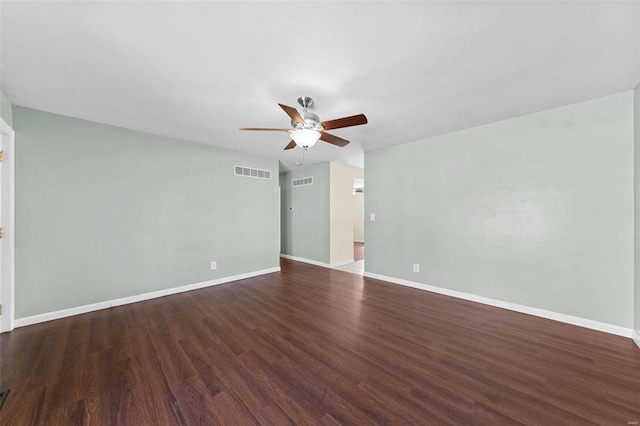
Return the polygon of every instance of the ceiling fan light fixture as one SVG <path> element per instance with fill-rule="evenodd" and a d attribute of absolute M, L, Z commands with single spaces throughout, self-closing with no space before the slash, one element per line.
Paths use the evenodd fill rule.
<path fill-rule="evenodd" d="M 311 147 L 316 144 L 321 135 L 319 131 L 308 129 L 299 129 L 291 132 L 291 137 L 298 146 L 306 149 Z"/>
<path fill-rule="evenodd" d="M 281 108 L 291 119 L 291 129 L 279 128 L 240 128 L 240 130 L 269 131 L 288 132 L 292 140 L 284 147 L 285 152 L 298 146 L 305 150 L 315 145 L 319 139 L 329 144 L 339 147 L 343 147 L 351 143 L 347 140 L 326 132 L 326 130 L 337 129 L 367 124 L 367 119 L 365 115 L 361 114 L 325 121 L 321 121 L 318 115 L 309 111 L 307 109 L 314 101 L 308 97 L 300 97 L 297 102 L 304 108 L 301 114 L 296 108 L 281 104 L 278 104 Z"/>

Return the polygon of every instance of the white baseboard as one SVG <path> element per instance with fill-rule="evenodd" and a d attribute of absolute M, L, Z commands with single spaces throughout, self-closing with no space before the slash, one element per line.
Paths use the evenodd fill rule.
<path fill-rule="evenodd" d="M 310 259 L 294 256 L 284 254 L 280 254 L 280 257 L 283 258 L 310 264 L 327 268 L 331 268 L 331 265 L 328 263 L 317 261 Z"/>
<path fill-rule="evenodd" d="M 275 267 L 222 278 L 193 284 L 156 291 L 92 304 L 21 318 L 15 320 L 15 327 L 21 327 L 71 316 L 109 308 L 175 294 L 230 282 L 281 271 L 279 267 Z"/>
<path fill-rule="evenodd" d="M 449 289 L 423 284 L 402 279 L 368 272 L 364 272 L 364 277 L 372 278 L 436 293 L 510 310 L 557 321 L 579 326 L 625 337 L 631 338 L 633 329 L 624 327 L 583 318 L 513 303 Z"/>
<path fill-rule="evenodd" d="M 364 243 L 364 240 L 354 240 L 354 242 L 359 243 Z"/>
<path fill-rule="evenodd" d="M 632 338 L 633 340 L 640 349 L 640 331 L 636 330 L 634 330 L 632 334 Z"/>
<path fill-rule="evenodd" d="M 354 263 L 354 259 L 352 259 L 340 262 L 332 263 L 327 263 L 309 259 L 300 257 L 283 254 L 280 254 L 280 257 L 283 258 L 310 264 L 317 266 L 328 268 L 334 268 L 345 265 L 349 264 Z"/>

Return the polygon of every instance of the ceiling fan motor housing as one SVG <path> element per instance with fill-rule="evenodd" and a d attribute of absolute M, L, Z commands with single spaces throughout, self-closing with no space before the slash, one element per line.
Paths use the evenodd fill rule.
<path fill-rule="evenodd" d="M 296 130 L 307 129 L 319 131 L 323 130 L 323 126 L 320 124 L 320 119 L 318 115 L 314 113 L 308 111 L 304 111 L 300 114 L 305 122 L 304 124 L 298 123 L 292 120 L 291 123 L 292 127 Z"/>
<path fill-rule="evenodd" d="M 291 122 L 292 127 L 296 130 L 306 129 L 311 130 L 322 131 L 323 129 L 322 125 L 319 124 L 320 120 L 318 115 L 307 110 L 313 103 L 313 99 L 307 96 L 304 96 L 297 99 L 299 105 L 303 106 L 303 110 L 300 114 L 305 122 L 304 124 L 296 122 L 293 119 Z"/>

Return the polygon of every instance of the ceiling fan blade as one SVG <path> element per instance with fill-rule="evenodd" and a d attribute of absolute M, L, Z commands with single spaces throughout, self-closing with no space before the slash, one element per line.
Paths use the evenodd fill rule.
<path fill-rule="evenodd" d="M 288 150 L 296 147 L 296 145 L 295 141 L 291 140 L 289 144 L 284 148 L 284 150 Z"/>
<path fill-rule="evenodd" d="M 324 128 L 326 130 L 348 127 L 366 124 L 369 122 L 364 114 L 359 114 L 357 115 L 351 116 L 332 120 L 326 121 L 320 123 Z"/>
<path fill-rule="evenodd" d="M 294 122 L 301 124 L 305 124 L 305 121 L 295 108 L 287 106 L 282 104 L 278 104 L 290 117 Z"/>
<path fill-rule="evenodd" d="M 282 131 L 287 132 L 291 130 L 292 129 L 276 128 L 241 128 L 238 130 L 247 131 Z"/>
<path fill-rule="evenodd" d="M 323 131 L 321 134 L 320 139 L 324 141 L 340 147 L 343 147 L 350 143 L 350 141 L 325 132 Z"/>

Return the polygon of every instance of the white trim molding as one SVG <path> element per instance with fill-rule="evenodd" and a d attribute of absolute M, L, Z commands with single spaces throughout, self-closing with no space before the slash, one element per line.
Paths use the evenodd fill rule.
<path fill-rule="evenodd" d="M 636 345 L 640 348 L 640 331 L 638 330 L 634 330 L 632 333 L 632 338 Z"/>
<path fill-rule="evenodd" d="M 354 240 L 355 243 L 364 243 L 364 240 Z"/>
<path fill-rule="evenodd" d="M 236 275 L 213 280 L 146 293 L 77 307 L 21 318 L 15 320 L 15 326 L 20 327 L 86 313 L 109 308 L 156 298 L 222 284 L 230 282 L 267 274 L 281 271 L 279 266 L 267 269 Z"/>
<path fill-rule="evenodd" d="M 349 264 L 354 263 L 354 259 L 333 263 L 327 263 L 305 258 L 294 256 L 284 254 L 280 254 L 280 257 L 283 258 L 310 264 L 317 266 L 328 268 L 334 268 L 342 266 Z"/>
<path fill-rule="evenodd" d="M 1 260 L 1 276 L 0 280 L 2 303 L 2 315 L 0 315 L 0 332 L 5 332 L 13 330 L 15 323 L 15 207 L 15 131 L 0 117 L 0 132 L 3 137 L 2 191 L 1 207 L 3 236 L 0 242 L 2 247 Z"/>
<path fill-rule="evenodd" d="M 305 258 L 294 256 L 284 254 L 280 254 L 280 257 L 283 258 L 310 264 L 327 268 L 331 268 L 331 264 Z"/>
<path fill-rule="evenodd" d="M 364 277 L 376 279 L 432 292 L 466 300 L 531 315 L 566 323 L 591 329 L 625 337 L 631 338 L 633 330 L 629 328 L 560 313 L 499 300 L 454 290 L 443 288 L 402 279 L 369 272 L 364 272 Z"/>

